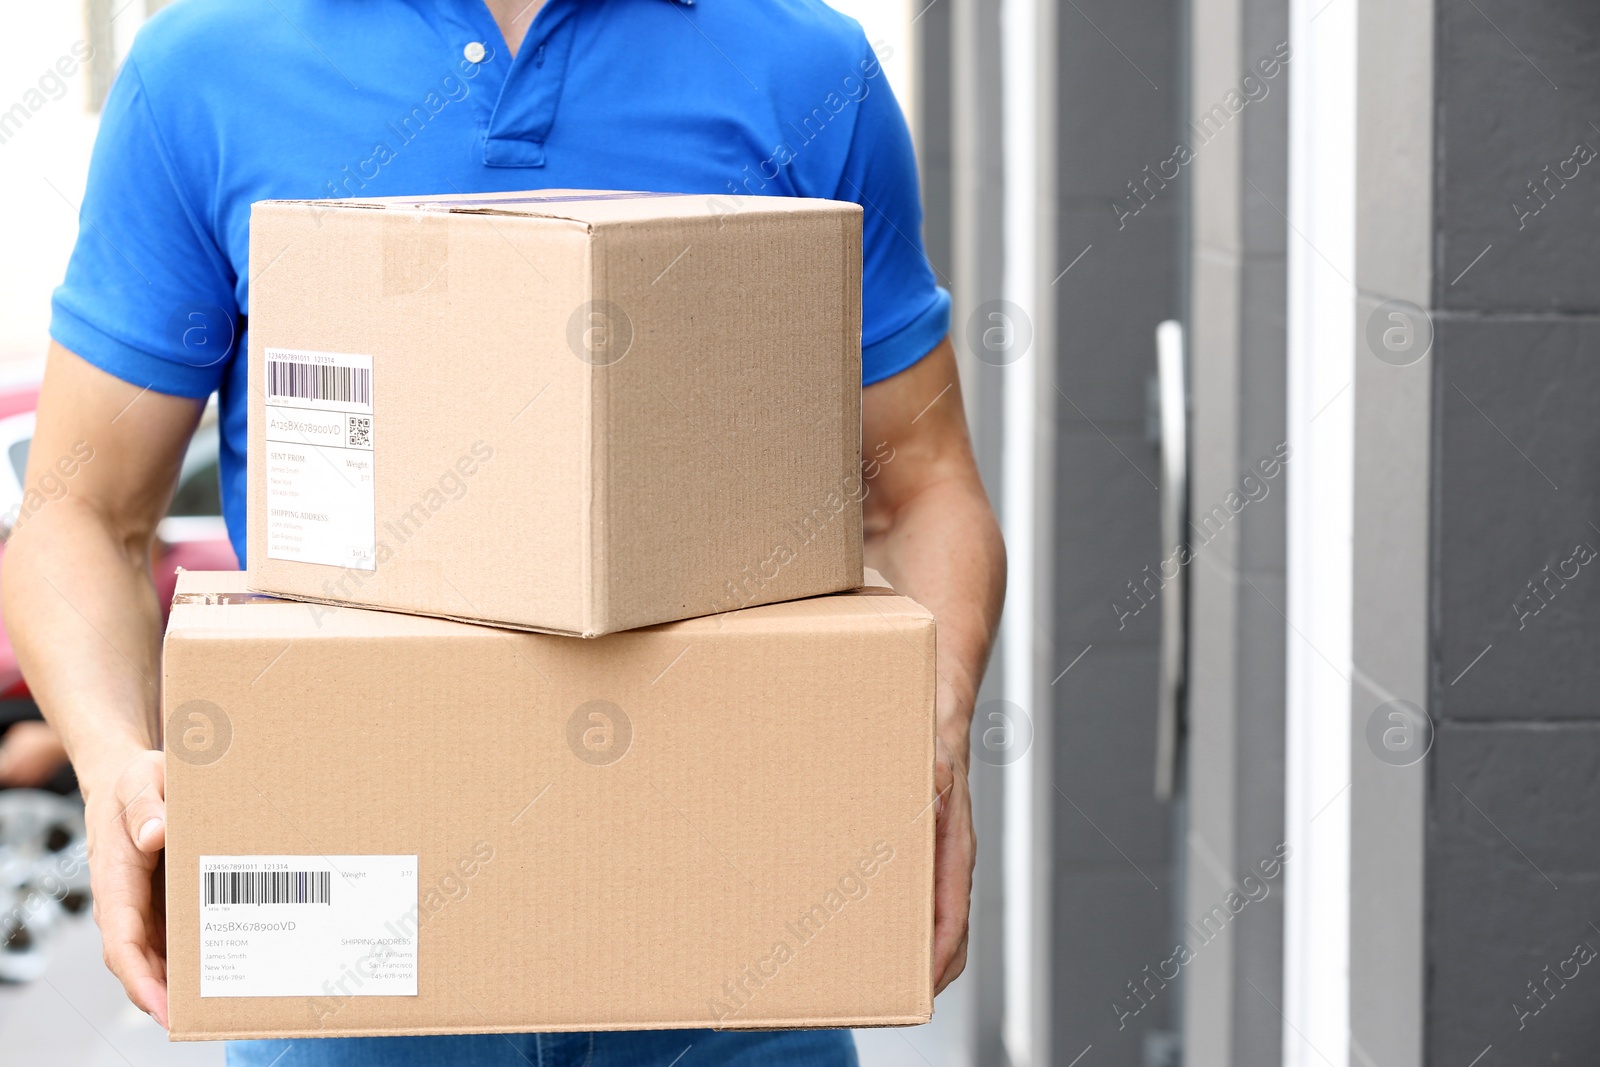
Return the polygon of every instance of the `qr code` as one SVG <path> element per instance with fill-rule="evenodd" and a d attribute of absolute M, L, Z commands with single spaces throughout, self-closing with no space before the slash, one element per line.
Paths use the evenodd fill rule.
<path fill-rule="evenodd" d="M 349 416 L 348 421 L 348 447 L 371 447 L 371 417 Z"/>

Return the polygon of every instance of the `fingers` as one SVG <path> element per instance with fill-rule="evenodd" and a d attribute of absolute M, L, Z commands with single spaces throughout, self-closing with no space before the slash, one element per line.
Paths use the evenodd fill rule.
<path fill-rule="evenodd" d="M 968 903 L 966 893 L 961 893 L 959 903 L 947 901 L 936 902 L 936 914 L 932 973 L 935 980 L 935 993 L 940 992 L 963 971 L 966 961 L 968 937 Z"/>
<path fill-rule="evenodd" d="M 935 995 L 943 992 L 963 971 L 967 960 L 968 944 L 968 936 L 964 929 L 962 936 L 951 959 L 946 965 L 936 982 Z"/>
<path fill-rule="evenodd" d="M 131 758 L 120 774 L 110 795 L 91 805 L 88 815 L 91 845 L 90 860 L 95 919 L 102 931 L 104 962 L 122 983 L 130 1000 L 164 1026 L 167 1022 L 164 943 L 154 881 L 165 840 L 164 771 L 161 752 L 145 752 Z"/>
<path fill-rule="evenodd" d="M 155 857 L 140 851 L 125 835 L 107 834 L 92 869 L 96 919 L 101 929 L 105 963 L 123 985 L 131 1001 L 164 1024 L 166 1020 L 166 999 L 160 941 L 152 936 L 154 926 L 152 885 Z"/>
<path fill-rule="evenodd" d="M 153 855 L 165 847 L 164 766 L 162 752 L 153 751 L 142 754 L 129 762 L 118 779 L 115 794 L 128 839 L 142 852 Z"/>
<path fill-rule="evenodd" d="M 970 814 L 970 800 L 964 775 L 951 773 L 943 782 L 944 775 L 936 773 L 936 785 L 941 786 L 944 803 L 940 806 L 936 832 L 935 880 L 935 912 L 932 974 L 937 992 L 943 989 L 961 973 L 966 961 L 968 918 L 972 873 L 975 856 L 975 842 Z"/>
<path fill-rule="evenodd" d="M 129 995 L 131 1000 L 154 1019 L 164 1029 L 168 1027 L 167 990 L 163 980 L 152 978 L 141 978 L 137 984 L 136 990 L 130 989 Z"/>

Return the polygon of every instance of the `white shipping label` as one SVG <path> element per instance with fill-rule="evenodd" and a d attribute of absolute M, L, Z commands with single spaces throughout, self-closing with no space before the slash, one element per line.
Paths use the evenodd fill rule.
<path fill-rule="evenodd" d="M 369 570 L 376 568 L 375 551 L 373 360 L 371 356 L 266 348 L 265 425 L 267 481 L 267 554 L 269 558 Z"/>
<path fill-rule="evenodd" d="M 199 857 L 201 997 L 329 996 L 416 996 L 417 992 L 418 867 L 416 855 L 343 855 L 339 856 L 203 856 Z"/>

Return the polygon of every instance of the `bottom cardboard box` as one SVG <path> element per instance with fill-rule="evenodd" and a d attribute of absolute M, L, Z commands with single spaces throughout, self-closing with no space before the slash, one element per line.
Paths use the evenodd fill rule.
<path fill-rule="evenodd" d="M 767 606 L 589 639 L 515 632 L 393 613 L 283 601 L 249 593 L 242 573 L 182 573 L 165 639 L 163 700 L 169 821 L 166 869 L 170 1036 L 197 1039 L 707 1027 L 764 1028 L 917 1024 L 930 1018 L 933 899 L 934 622 L 925 608 L 881 588 Z"/>

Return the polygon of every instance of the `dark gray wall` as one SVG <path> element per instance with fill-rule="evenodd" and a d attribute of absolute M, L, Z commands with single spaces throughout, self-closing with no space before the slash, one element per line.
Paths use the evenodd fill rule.
<path fill-rule="evenodd" d="M 1196 563 L 1191 564 L 1186 918 L 1195 920 L 1220 904 L 1284 839 L 1285 485 L 1288 473 L 1262 483 L 1257 464 L 1276 455 L 1286 436 L 1286 309 L 1289 71 L 1281 61 L 1288 34 L 1288 6 L 1283 0 L 1193 0 L 1189 117 L 1234 112 L 1208 135 L 1192 127 L 1183 132 L 1197 154 L 1189 169 L 1194 186 L 1188 331 L 1193 401 L 1191 502 Z M 1278 1063 L 1281 1048 L 1282 892 L 1274 892 L 1241 912 L 1221 934 L 1200 945 L 1187 973 L 1183 1061 L 1191 1067 Z M 1213 532 L 1201 527 L 1203 517 L 1263 485 L 1270 491 Z M 1264 86 L 1246 105 L 1228 106 L 1252 86 Z M 1277 58 L 1277 74 L 1266 79 L 1259 64 Z"/>
<path fill-rule="evenodd" d="M 1578 144 L 1600 153 L 1600 20 L 1588 0 L 1527 4 L 1510 0 L 1477 0 L 1472 4 L 1440 4 L 1437 14 L 1434 312 L 1431 707 L 1438 731 L 1429 764 L 1426 834 L 1427 1064 L 1465 1065 L 1493 1044 L 1483 1063 L 1593 1062 L 1600 1040 L 1600 961 L 1568 965 L 1579 945 L 1600 949 L 1600 558 L 1583 565 L 1562 562 L 1600 547 L 1600 190 L 1600 159 L 1568 165 Z"/>
<path fill-rule="evenodd" d="M 1173 0 L 1078 0 L 1057 10 L 1056 156 L 1054 267 L 1045 278 L 1057 326 L 1052 403 L 1055 426 L 1052 602 L 1055 614 L 1047 682 L 1083 656 L 1050 687 L 1054 720 L 1051 760 L 1039 765 L 1053 767 L 1051 953 L 1053 957 L 1051 1061 L 1064 1066 L 1093 1043 L 1085 1062 L 1110 1067 L 1145 1065 L 1144 1035 L 1177 1029 L 1178 987 L 1150 985 L 1147 1006 L 1120 1025 L 1113 1004 L 1140 1005 L 1127 986 L 1170 955 L 1172 919 L 1182 893 L 1173 866 L 1175 847 L 1169 808 L 1153 799 L 1159 604 L 1120 624 L 1112 605 L 1166 555 L 1160 543 L 1156 451 L 1146 435 L 1146 386 L 1154 371 L 1154 329 L 1160 321 L 1180 314 L 1181 225 L 1188 178 L 1168 182 L 1137 215 L 1120 220 L 1112 207 L 1150 167 L 1170 156 L 1183 98 L 1181 5 Z"/>

